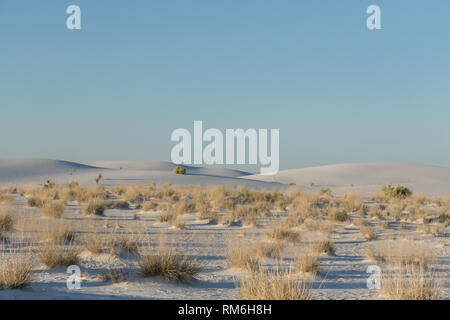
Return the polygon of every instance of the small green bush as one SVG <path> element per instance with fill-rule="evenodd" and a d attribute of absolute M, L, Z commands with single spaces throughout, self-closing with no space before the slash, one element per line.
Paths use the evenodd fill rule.
<path fill-rule="evenodd" d="M 387 197 L 390 198 L 405 198 L 409 197 L 412 193 L 410 189 L 404 186 L 398 184 L 394 187 L 390 182 L 388 185 L 383 185 L 381 188 L 382 193 Z"/>
<path fill-rule="evenodd" d="M 176 166 L 173 170 L 174 173 L 176 174 L 180 174 L 185 175 L 186 173 L 186 169 L 182 167 L 178 166 Z"/>
<path fill-rule="evenodd" d="M 344 222 L 350 219 L 349 215 L 344 211 L 338 210 L 335 208 L 331 208 L 329 211 L 327 216 L 330 221 L 340 222 Z"/>

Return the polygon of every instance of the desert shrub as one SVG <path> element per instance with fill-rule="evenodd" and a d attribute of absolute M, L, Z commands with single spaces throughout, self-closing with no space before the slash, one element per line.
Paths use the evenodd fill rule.
<path fill-rule="evenodd" d="M 262 269 L 256 272 L 252 272 L 248 278 L 240 281 L 239 298 L 245 300 L 310 300 L 312 297 L 312 286 L 311 282 L 301 279 L 295 279 L 295 277 L 288 272 L 269 271 L 267 272 Z"/>
<path fill-rule="evenodd" d="M 105 207 L 104 200 L 96 198 L 93 198 L 88 201 L 85 207 L 84 211 L 86 215 L 103 215 L 105 210 Z"/>
<path fill-rule="evenodd" d="M 228 267 L 232 267 L 245 269 L 252 270 L 256 270 L 260 268 L 260 258 L 255 252 L 252 246 L 248 245 L 238 244 L 234 244 L 229 247 L 229 252 L 227 260 Z"/>
<path fill-rule="evenodd" d="M 257 257 L 262 258 L 281 258 L 282 254 L 283 247 L 282 244 L 274 242 L 259 242 L 255 244 L 254 243 L 253 250 L 254 253 Z"/>
<path fill-rule="evenodd" d="M 93 234 L 87 239 L 86 244 L 86 249 L 90 252 L 94 254 L 99 254 L 103 251 L 102 250 L 104 244 L 101 238 L 98 234 Z"/>
<path fill-rule="evenodd" d="M 403 202 L 402 202 L 397 201 L 391 204 L 390 204 L 388 208 L 390 216 L 396 221 L 400 221 L 402 216 L 402 214 L 405 209 L 407 204 Z"/>
<path fill-rule="evenodd" d="M 339 210 L 336 208 L 333 207 L 328 210 L 327 218 L 331 221 L 340 222 L 344 222 L 349 220 L 349 216 L 347 213 L 347 212 Z"/>
<path fill-rule="evenodd" d="M 268 230 L 266 230 L 265 235 L 269 238 L 271 238 L 277 240 L 285 240 L 291 242 L 296 242 L 300 241 L 300 234 L 296 231 L 290 230 L 288 227 L 284 226 L 276 226 Z"/>
<path fill-rule="evenodd" d="M 161 275 L 165 280 L 181 282 L 189 281 L 195 278 L 202 268 L 200 264 L 196 260 L 182 256 L 176 253 L 171 249 L 159 249 L 159 251 L 152 253 L 148 253 L 140 255 L 139 265 L 142 276 L 147 277 Z"/>
<path fill-rule="evenodd" d="M 0 288 L 9 289 L 16 289 L 21 288 L 27 285 L 31 282 L 32 278 L 32 266 L 33 268 L 31 253 L 23 253 L 17 252 L 13 249 L 9 250 L 5 250 L 8 252 L 3 252 L 1 256 L 0 263 Z"/>
<path fill-rule="evenodd" d="M 334 243 L 330 240 L 322 240 L 314 242 L 310 245 L 310 248 L 311 252 L 324 253 L 331 254 L 331 255 L 335 254 L 335 247 Z"/>
<path fill-rule="evenodd" d="M 189 202 L 184 200 L 179 200 L 175 206 L 175 210 L 177 215 L 181 215 L 195 212 L 195 205 L 193 202 Z"/>
<path fill-rule="evenodd" d="M 177 217 L 174 222 L 174 226 L 178 229 L 183 229 L 185 228 L 187 223 L 178 216 Z"/>
<path fill-rule="evenodd" d="M 391 264 L 395 264 L 401 267 L 411 265 L 416 265 L 426 269 L 434 257 L 434 253 L 428 245 L 422 242 L 406 240 L 390 240 L 377 243 L 367 247 L 367 255 L 372 260 L 380 262 L 387 262 Z"/>
<path fill-rule="evenodd" d="M 322 188 L 319 192 L 320 195 L 323 196 L 332 196 L 332 194 L 331 189 L 327 188 Z"/>
<path fill-rule="evenodd" d="M 368 226 L 361 226 L 360 229 L 361 234 L 362 234 L 367 241 L 369 241 L 376 240 L 378 236 L 377 235 L 377 234 L 372 227 Z"/>
<path fill-rule="evenodd" d="M 436 237 L 441 235 L 445 233 L 445 225 L 434 224 L 432 225 L 425 225 L 423 226 L 423 230 L 425 234 L 431 234 Z"/>
<path fill-rule="evenodd" d="M 146 198 L 146 193 L 144 189 L 140 186 L 132 185 L 131 186 L 127 186 L 122 196 L 125 201 L 133 203 L 142 203 Z"/>
<path fill-rule="evenodd" d="M 138 243 L 136 240 L 129 236 L 126 236 L 124 235 L 118 240 L 117 245 L 120 250 L 123 250 L 130 253 L 137 253 L 139 248 Z"/>
<path fill-rule="evenodd" d="M 156 211 L 158 207 L 158 203 L 155 201 L 146 201 L 148 202 L 144 202 L 141 207 L 142 211 L 147 212 L 152 211 Z"/>
<path fill-rule="evenodd" d="M 412 193 L 410 189 L 404 186 L 400 185 L 399 184 L 394 187 L 390 182 L 388 185 L 385 185 L 381 186 L 381 191 L 388 199 L 399 198 L 405 198 L 410 197 Z"/>
<path fill-rule="evenodd" d="M 298 272 L 315 274 L 318 272 L 319 264 L 318 259 L 318 255 L 310 250 L 307 251 L 302 253 L 295 258 L 295 265 Z"/>
<path fill-rule="evenodd" d="M 382 282 L 381 291 L 388 299 L 403 300 L 434 300 L 438 299 L 442 289 L 441 284 L 436 275 L 433 271 L 410 265 L 406 267 L 399 269 L 392 268 L 382 274 Z"/>
<path fill-rule="evenodd" d="M 157 221 L 164 223 L 166 222 L 171 223 L 175 221 L 177 217 L 176 213 L 175 212 L 172 207 L 168 207 L 167 210 L 163 211 L 158 214 Z"/>
<path fill-rule="evenodd" d="M 10 231 L 13 227 L 15 223 L 15 220 L 12 215 L 8 210 L 1 210 L 0 213 L 0 233 L 6 231 Z"/>
<path fill-rule="evenodd" d="M 51 189 L 55 187 L 56 186 L 55 182 L 54 182 L 50 180 L 46 180 L 43 185 L 43 188 L 46 189 Z"/>
<path fill-rule="evenodd" d="M 319 205 L 320 201 L 320 196 L 312 193 L 299 193 L 294 196 L 292 201 L 291 208 L 292 213 L 304 219 L 311 217 L 314 210 L 312 210 Z"/>
<path fill-rule="evenodd" d="M 1 191 L 0 192 L 0 204 L 12 204 L 13 202 L 13 198 L 12 198 L 5 194 Z"/>
<path fill-rule="evenodd" d="M 359 211 L 364 209 L 364 202 L 362 198 L 355 190 L 351 189 L 349 189 L 344 192 L 340 201 L 340 207 L 345 211 L 349 213 L 351 213 L 355 211 Z"/>
<path fill-rule="evenodd" d="M 58 218 L 62 218 L 63 215 L 66 207 L 64 203 L 60 201 L 45 201 L 41 208 L 42 215 L 47 217 Z"/>
<path fill-rule="evenodd" d="M 123 270 L 124 269 L 114 269 L 108 268 L 108 270 L 106 271 L 101 271 L 99 275 L 103 282 L 110 282 L 113 284 L 115 284 L 121 282 L 125 280 L 125 274 Z"/>
<path fill-rule="evenodd" d="M 103 204 L 105 204 L 105 208 L 110 209 L 129 209 L 130 205 L 128 201 L 124 200 L 115 200 L 111 201 L 107 201 Z"/>
<path fill-rule="evenodd" d="M 45 245 L 42 249 L 40 255 L 42 263 L 48 268 L 51 269 L 58 267 L 64 267 L 76 264 L 78 260 L 79 249 L 72 245 Z"/>
<path fill-rule="evenodd" d="M 43 240 L 52 243 L 56 244 L 57 243 L 73 242 L 75 238 L 75 234 L 67 228 L 65 224 L 61 223 L 58 223 L 54 224 L 50 224 L 45 227 L 44 227 L 42 235 L 43 236 Z"/>
<path fill-rule="evenodd" d="M 381 218 L 383 216 L 383 212 L 382 214 L 383 208 L 379 206 L 381 205 L 375 205 L 371 207 L 370 206 L 369 213 L 369 217 L 374 218 L 374 217 Z"/>
<path fill-rule="evenodd" d="M 36 196 L 31 196 L 33 197 L 28 198 L 27 202 L 28 206 L 33 207 L 41 208 L 44 204 L 45 201 L 42 199 Z"/>
<path fill-rule="evenodd" d="M 292 199 L 288 196 L 280 195 L 282 196 L 277 197 L 274 204 L 277 209 L 281 211 L 286 211 L 288 206 L 291 204 Z"/>
<path fill-rule="evenodd" d="M 80 184 L 76 181 L 71 181 L 71 182 L 67 184 L 67 187 L 71 189 L 79 188 L 80 186 Z"/>
<path fill-rule="evenodd" d="M 184 175 L 186 174 L 186 169 L 183 167 L 177 166 L 175 167 L 174 167 L 173 171 L 175 174 L 179 174 Z"/>
<path fill-rule="evenodd" d="M 102 180 L 103 177 L 101 173 L 99 173 L 97 177 L 95 179 L 96 184 L 99 185 L 101 180 Z"/>

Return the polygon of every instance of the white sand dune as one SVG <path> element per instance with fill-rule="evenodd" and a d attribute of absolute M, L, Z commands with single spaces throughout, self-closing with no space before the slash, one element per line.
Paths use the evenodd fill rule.
<path fill-rule="evenodd" d="M 177 175 L 172 172 L 175 164 L 167 162 L 144 162 L 134 161 L 100 162 L 81 163 L 57 160 L 43 159 L 0 159 L 0 184 L 21 184 L 30 182 L 41 183 L 49 179 L 58 183 L 66 183 L 74 180 L 84 184 L 93 184 L 98 174 L 102 174 L 103 178 L 102 183 L 108 185 L 131 184 L 149 184 L 153 183 L 160 184 L 169 183 L 179 185 L 187 185 L 191 184 L 202 185 L 234 185 L 245 184 L 253 188 L 261 188 L 272 189 L 281 186 L 276 183 L 243 179 L 239 178 L 251 174 L 247 172 L 238 170 L 184 166 L 187 170 L 187 175 Z"/>
<path fill-rule="evenodd" d="M 153 183 L 160 184 L 169 183 L 181 185 L 195 184 L 200 185 L 233 185 L 246 184 L 250 187 L 272 189 L 277 188 L 284 189 L 290 183 L 294 183 L 298 186 L 311 189 L 329 188 L 338 193 L 352 186 L 367 197 L 382 185 L 387 183 L 402 184 L 417 192 L 422 192 L 432 195 L 450 195 L 450 168 L 415 164 L 399 163 L 369 163 L 332 165 L 281 171 L 274 176 L 254 175 L 244 171 L 218 168 L 208 168 L 187 166 L 187 175 L 177 175 L 172 172 L 175 165 L 169 162 L 153 161 L 121 161 L 87 162 L 81 163 L 65 161 L 44 159 L 0 159 L 0 184 L 20 184 L 30 182 L 41 183 L 48 179 L 61 183 L 65 183 L 74 180 L 84 184 L 95 184 L 94 180 L 100 172 L 103 176 L 103 183 L 107 185 L 130 184 L 149 184 Z"/>
<path fill-rule="evenodd" d="M 401 163 L 361 163 L 357 164 L 341 164 L 280 171 L 276 176 L 253 175 L 244 177 L 252 180 L 269 181 L 277 181 L 284 184 L 294 183 L 299 186 L 308 187 L 312 187 L 315 189 L 326 188 L 330 188 L 334 191 L 340 192 L 352 186 L 365 195 L 367 195 L 378 189 L 382 185 L 387 183 L 400 184 L 407 186 L 414 191 L 437 195 L 445 195 L 450 194 L 450 168 L 446 167 L 431 166 L 415 164 Z"/>
<path fill-rule="evenodd" d="M 112 169 L 117 169 L 137 171 L 168 171 L 172 172 L 173 168 L 177 166 L 173 163 L 161 161 L 100 161 L 98 162 L 86 162 L 85 164 L 87 165 Z M 189 173 L 196 174 L 210 175 L 214 176 L 235 177 L 239 177 L 248 175 L 252 175 L 252 173 L 239 170 L 226 169 L 216 168 L 210 168 L 198 167 L 182 165 L 187 169 Z"/>

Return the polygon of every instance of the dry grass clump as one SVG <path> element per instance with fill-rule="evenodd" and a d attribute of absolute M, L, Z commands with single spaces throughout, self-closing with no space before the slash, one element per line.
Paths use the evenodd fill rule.
<path fill-rule="evenodd" d="M 124 269 L 115 269 L 107 268 L 109 269 L 105 272 L 101 271 L 99 275 L 103 282 L 110 282 L 113 284 L 115 284 L 121 282 L 125 280 L 125 274 L 123 270 Z"/>
<path fill-rule="evenodd" d="M 107 253 L 113 256 L 119 256 L 122 252 L 133 253 L 138 253 L 139 245 L 138 238 L 136 234 L 117 234 L 115 230 L 114 230 L 105 235 L 102 239 L 100 233 L 94 232 L 88 239 L 86 243 L 86 247 L 91 253 L 96 254 L 103 253 Z"/>
<path fill-rule="evenodd" d="M 377 234 L 372 227 L 368 226 L 361 226 L 360 229 L 361 234 L 362 234 L 367 241 L 377 240 L 378 236 Z"/>
<path fill-rule="evenodd" d="M 313 252 L 322 253 L 326 253 L 331 255 L 335 254 L 335 247 L 334 243 L 330 240 L 320 240 L 313 242 L 310 246 L 310 251 Z"/>
<path fill-rule="evenodd" d="M 117 244 L 120 249 L 130 253 L 137 253 L 139 249 L 139 246 L 137 240 L 132 237 L 128 235 L 122 235 L 118 241 L 118 243 Z"/>
<path fill-rule="evenodd" d="M 296 279 L 290 272 L 264 271 L 262 269 L 256 272 L 252 272 L 248 278 L 240 281 L 239 298 L 245 300 L 310 300 L 312 297 L 312 282 L 302 279 Z"/>
<path fill-rule="evenodd" d="M 246 226 L 257 226 L 258 213 L 256 207 L 247 205 L 238 205 L 233 211 L 233 221 L 242 221 L 243 225 Z"/>
<path fill-rule="evenodd" d="M 173 224 L 175 228 L 179 229 L 183 229 L 185 228 L 187 223 L 186 222 L 185 220 L 184 220 L 179 216 L 178 215 L 174 222 L 174 224 Z"/>
<path fill-rule="evenodd" d="M 61 219 L 63 215 L 66 207 L 64 203 L 61 201 L 45 201 L 41 207 L 41 211 L 43 216 L 55 218 Z"/>
<path fill-rule="evenodd" d="M 158 207 L 158 203 L 159 202 L 151 200 L 153 201 L 148 201 L 143 203 L 141 207 L 142 211 L 146 212 L 153 211 L 157 211 Z"/>
<path fill-rule="evenodd" d="M 104 247 L 104 242 L 100 236 L 99 234 L 95 233 L 89 237 L 86 242 L 86 244 L 85 246 L 87 250 L 93 254 L 98 254 L 102 253 L 103 245 Z"/>
<path fill-rule="evenodd" d="M 315 274 L 318 272 L 319 264 L 318 257 L 317 253 L 316 253 L 311 250 L 307 250 L 304 252 L 295 257 L 295 265 L 298 272 Z"/>
<path fill-rule="evenodd" d="M 27 199 L 27 205 L 31 207 L 41 208 L 44 204 L 44 199 L 42 199 L 36 196 L 33 196 Z"/>
<path fill-rule="evenodd" d="M 317 212 L 317 207 L 320 203 L 320 196 L 316 194 L 312 193 L 296 193 L 293 197 L 291 206 L 291 210 L 295 215 L 304 219 L 309 218 L 307 217 L 315 216 Z"/>
<path fill-rule="evenodd" d="M 29 284 L 32 280 L 32 274 L 31 274 L 33 266 L 32 260 L 32 256 L 31 252 L 21 252 L 17 249 L 10 248 L 2 251 L 0 262 L 0 289 L 16 289 L 21 288 Z"/>
<path fill-rule="evenodd" d="M 336 208 L 333 207 L 328 210 L 328 214 L 327 216 L 328 220 L 336 222 L 344 222 L 349 220 L 350 218 L 347 212 L 339 210 Z"/>
<path fill-rule="evenodd" d="M 156 252 L 152 252 L 143 254 L 140 256 L 139 265 L 142 276 L 146 277 L 153 276 L 161 276 L 165 279 L 170 281 L 183 282 L 193 280 L 202 269 L 201 265 L 194 259 L 189 258 L 176 253 L 175 253 L 173 249 L 167 249 L 161 248 Z"/>
<path fill-rule="evenodd" d="M 433 271 L 410 265 L 405 268 L 401 268 L 400 270 L 392 268 L 387 272 L 382 275 L 381 287 L 381 291 L 387 298 L 397 300 L 435 300 L 439 298 L 442 289 L 441 284 L 436 275 Z"/>
<path fill-rule="evenodd" d="M 105 210 L 105 201 L 99 198 L 94 198 L 89 200 L 88 201 L 84 209 L 85 214 L 88 215 L 103 215 Z"/>
<path fill-rule="evenodd" d="M 175 211 L 177 215 L 182 215 L 195 212 L 195 204 L 192 202 L 184 200 L 179 200 L 175 206 Z"/>
<path fill-rule="evenodd" d="M 276 226 L 272 228 L 265 231 L 265 235 L 269 238 L 277 240 L 285 240 L 291 242 L 295 242 L 293 243 L 300 241 L 301 237 L 299 232 L 292 230 L 287 226 L 279 225 L 281 226 Z"/>
<path fill-rule="evenodd" d="M 2 231 L 3 232 L 12 230 L 13 227 L 15 223 L 15 220 L 9 210 L 5 209 L 1 208 L 3 209 L 0 209 L 0 235 Z"/>
<path fill-rule="evenodd" d="M 130 204 L 128 201 L 124 200 L 108 200 L 110 201 L 105 201 L 104 206 L 105 204 L 105 208 L 110 209 L 120 209 L 124 210 L 125 209 L 129 209 L 130 205 Z"/>
<path fill-rule="evenodd" d="M 367 247 L 367 254 L 370 259 L 380 262 L 387 262 L 391 264 L 396 264 L 400 266 L 417 265 L 423 268 L 427 268 L 434 256 L 433 252 L 429 246 L 422 242 L 407 240 L 388 240 Z"/>
<path fill-rule="evenodd" d="M 229 249 L 229 253 L 227 261 L 229 267 L 233 267 L 238 268 L 252 270 L 258 270 L 260 267 L 260 255 L 257 254 L 252 246 L 239 244 L 232 244 Z"/>
<path fill-rule="evenodd" d="M 127 186 L 125 192 L 121 195 L 124 200 L 128 202 L 135 203 L 141 203 L 145 200 L 146 196 L 146 193 L 144 189 L 143 191 L 143 187 L 134 185 L 129 185 L 131 186 Z"/>
<path fill-rule="evenodd" d="M 177 216 L 172 208 L 169 208 L 169 210 L 162 212 L 159 213 L 157 217 L 157 221 L 163 223 L 173 223 L 176 219 Z"/>
<path fill-rule="evenodd" d="M 400 221 L 402 217 L 403 212 L 405 209 L 407 205 L 405 202 L 399 201 L 393 202 L 395 203 L 390 204 L 388 208 L 390 216 L 396 221 Z"/>
<path fill-rule="evenodd" d="M 255 255 L 260 258 L 281 258 L 282 254 L 283 247 L 282 244 L 274 242 L 257 242 L 252 249 L 253 250 Z"/>
<path fill-rule="evenodd" d="M 426 234 L 431 234 L 436 237 L 437 237 L 444 234 L 445 232 L 445 225 L 435 224 L 431 225 L 424 225 L 423 228 L 423 232 Z"/>
<path fill-rule="evenodd" d="M 217 212 L 206 209 L 207 210 L 202 210 L 197 213 L 197 218 L 200 220 L 207 220 L 209 224 L 210 223 L 217 223 L 219 220 L 219 216 Z"/>
<path fill-rule="evenodd" d="M 385 210 L 385 206 L 383 205 L 381 205 L 377 204 L 379 205 L 374 205 L 370 207 L 368 214 L 370 218 L 382 218 L 383 216 L 383 210 Z"/>
<path fill-rule="evenodd" d="M 355 211 L 360 211 L 364 209 L 364 203 L 363 199 L 355 190 L 351 189 L 349 189 L 344 192 L 341 199 L 340 200 L 340 207 L 345 211 L 349 213 L 351 213 Z"/>
<path fill-rule="evenodd" d="M 53 224 L 50 224 L 46 225 L 43 229 L 42 236 L 44 241 L 48 241 L 48 242 L 56 244 L 57 243 L 65 243 L 67 242 L 72 243 L 75 238 L 75 233 L 69 230 L 65 224 L 63 223 L 57 223 Z"/>
<path fill-rule="evenodd" d="M 0 204 L 4 204 L 9 205 L 13 204 L 14 201 L 13 198 L 3 193 L 5 192 L 1 191 L 0 192 Z"/>
<path fill-rule="evenodd" d="M 45 244 L 40 253 L 40 257 L 42 262 L 47 268 L 52 269 L 58 267 L 68 266 L 76 264 L 78 261 L 79 248 L 78 248 L 71 244 L 67 245 Z"/>

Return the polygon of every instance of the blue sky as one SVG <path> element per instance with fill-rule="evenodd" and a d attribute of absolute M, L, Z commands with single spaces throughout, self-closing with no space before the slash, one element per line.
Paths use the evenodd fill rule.
<path fill-rule="evenodd" d="M 450 2 L 446 0 L 425 1 L 347 0 L 288 0 L 274 1 L 225 0 L 161 1 L 52 0 L 40 1 L 0 0 L 0 157 L 35 157 L 71 160 L 170 160 L 170 133 L 177 128 L 192 128 L 194 120 L 202 120 L 205 127 L 219 128 L 280 128 L 280 169 L 350 162 L 411 162 L 450 166 Z M 72 32 L 66 28 L 66 8 L 72 4 L 80 5 L 82 12 L 82 30 Z M 366 27 L 366 9 L 371 3 L 381 6 L 382 30 L 369 31 Z"/>

